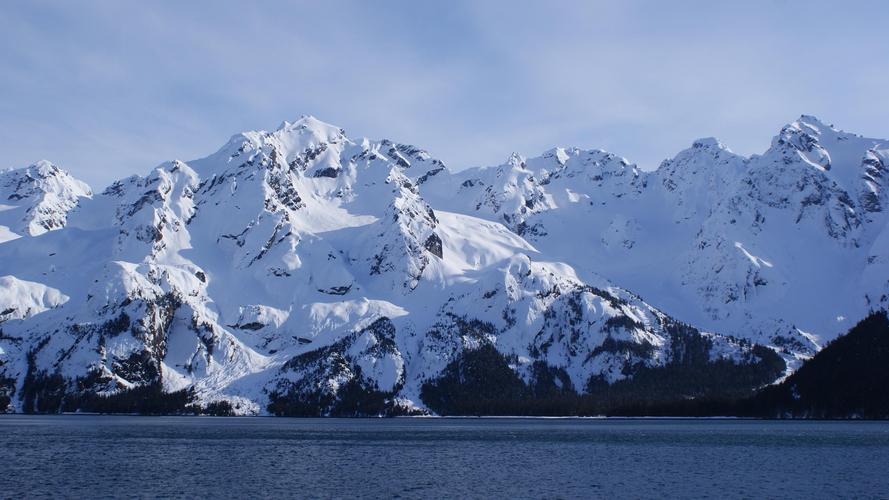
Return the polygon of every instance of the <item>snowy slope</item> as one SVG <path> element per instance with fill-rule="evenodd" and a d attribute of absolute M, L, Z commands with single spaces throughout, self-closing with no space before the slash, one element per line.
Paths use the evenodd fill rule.
<path fill-rule="evenodd" d="M 582 395 L 597 383 L 630 379 L 641 370 L 724 361 L 752 367 L 768 362 L 751 341 L 771 346 L 789 360 L 805 357 L 872 306 L 886 302 L 887 250 L 884 166 L 889 153 L 876 141 L 841 133 L 807 116 L 784 129 L 765 155 L 742 159 L 712 138 L 699 141 L 651 174 L 608 152 L 558 148 L 530 160 L 513 154 L 504 165 L 452 173 L 424 150 L 386 140 L 351 139 L 341 129 L 307 116 L 274 130 L 240 133 L 207 158 L 163 163 L 146 176 L 123 179 L 97 194 L 47 162 L 0 174 L 6 209 L 0 216 L 6 236 L 0 244 L 0 392 L 16 412 L 90 409 L 97 395 L 123 395 L 142 386 L 165 392 L 188 390 L 199 407 L 224 401 L 239 413 L 323 414 L 425 412 L 424 394 L 474 353 L 490 347 L 518 378 L 535 388 L 547 383 Z"/>
<path fill-rule="evenodd" d="M 51 163 L 44 160 L 24 168 L 0 172 L 0 243 L 23 236 L 36 236 L 65 226 L 69 212 L 76 208 L 80 199 L 91 197 L 92 193 L 87 185 Z"/>
<path fill-rule="evenodd" d="M 886 167 L 889 148 L 881 141 L 842 132 L 807 115 L 780 130 L 768 152 L 749 158 L 738 156 L 714 138 L 700 139 L 652 172 L 643 172 L 619 158 L 602 152 L 558 148 L 533 159 L 511 159 L 501 166 L 460 172 L 423 186 L 423 194 L 433 206 L 443 206 L 507 224 L 548 257 L 571 264 L 583 277 L 595 273 L 639 294 L 669 314 L 700 327 L 774 345 L 788 345 L 798 354 L 809 354 L 850 327 L 872 308 L 886 307 L 889 284 L 886 278 Z"/>

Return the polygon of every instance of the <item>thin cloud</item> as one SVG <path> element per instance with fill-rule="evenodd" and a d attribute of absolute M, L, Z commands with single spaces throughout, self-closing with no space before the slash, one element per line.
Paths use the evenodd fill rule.
<path fill-rule="evenodd" d="M 272 127 L 306 112 L 346 128 L 350 134 L 390 138 L 423 146 L 454 168 L 500 163 L 513 151 L 532 156 L 556 145 L 609 149 L 649 169 L 702 136 L 716 136 L 744 155 L 762 151 L 782 124 L 803 113 L 813 113 L 844 128 L 869 135 L 886 136 L 886 105 L 880 97 L 889 80 L 889 67 L 881 63 L 889 44 L 881 31 L 865 27 L 887 25 L 889 13 L 878 1 L 847 4 L 761 1 L 728 6 L 706 2 L 559 2 L 555 4 L 469 1 L 438 4 L 397 1 L 311 3 L 159 2 L 148 4 L 90 1 L 82 2 L 17 2 L 5 7 L 0 56 L 0 142 L 7 145 L 0 166 L 21 166 L 47 157 L 99 189 L 117 177 L 138 173 L 171 158 L 191 159 L 210 153 L 240 130 Z"/>

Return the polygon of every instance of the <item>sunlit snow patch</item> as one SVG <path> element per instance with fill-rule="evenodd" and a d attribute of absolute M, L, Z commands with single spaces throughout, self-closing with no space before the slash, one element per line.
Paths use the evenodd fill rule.
<path fill-rule="evenodd" d="M 12 276 L 2 276 L 0 280 L 0 322 L 11 319 L 23 319 L 63 304 L 69 300 L 68 296 L 63 294 L 58 290 L 39 283 L 21 280 Z"/>
<path fill-rule="evenodd" d="M 766 267 L 773 268 L 773 264 L 766 260 L 753 255 L 744 248 L 743 244 L 739 242 L 735 242 L 735 247 L 739 249 L 755 266 L 760 267 L 764 264 Z"/>

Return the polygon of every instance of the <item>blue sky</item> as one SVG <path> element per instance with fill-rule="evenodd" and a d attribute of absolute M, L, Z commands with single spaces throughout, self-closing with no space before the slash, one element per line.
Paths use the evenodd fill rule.
<path fill-rule="evenodd" d="M 738 153 L 761 153 L 781 126 L 805 113 L 868 136 L 889 137 L 889 6 L 884 2 L 755 1 L 739 2 L 509 2 L 505 1 L 145 2 L 106 1 L 48 2 L 3 1 L 0 11 L 0 121 L 1 167 L 23 166 L 45 157 L 99 189 L 120 176 L 146 172 L 164 160 L 196 158 L 213 152 L 237 131 L 275 128 L 280 122 L 306 113 L 345 128 L 351 136 L 385 137 L 422 146 L 454 168 L 500 163 L 513 151 L 532 156 L 556 145 L 608 149 L 650 169 L 702 136 L 716 136 Z"/>

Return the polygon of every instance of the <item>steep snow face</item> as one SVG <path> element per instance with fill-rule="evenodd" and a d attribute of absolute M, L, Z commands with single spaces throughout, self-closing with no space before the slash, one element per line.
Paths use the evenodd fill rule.
<path fill-rule="evenodd" d="M 764 155 L 742 158 L 713 138 L 700 139 L 650 173 L 642 172 L 622 159 L 604 152 L 557 148 L 532 159 L 516 158 L 502 166 L 468 170 L 439 178 L 421 186 L 421 192 L 434 208 L 443 207 L 504 223 L 549 258 L 571 264 L 582 277 L 596 273 L 639 294 L 677 318 L 699 326 L 774 345 L 791 345 L 800 356 L 813 353 L 819 342 L 829 341 L 874 307 L 886 307 L 886 279 L 873 277 L 880 265 L 886 222 L 886 142 L 842 132 L 808 115 L 782 128 Z"/>
<path fill-rule="evenodd" d="M 747 187 L 737 194 L 755 202 L 757 210 L 784 209 L 796 224 L 812 226 L 812 230 L 825 232 L 830 239 L 842 245 L 858 246 L 861 236 L 863 217 L 867 211 L 858 204 L 859 194 L 865 187 L 876 196 L 875 202 L 879 205 L 880 194 L 879 184 L 866 185 L 867 169 L 862 168 L 866 159 L 875 157 L 873 150 L 880 142 L 837 131 L 811 117 L 805 117 L 783 128 L 773 141 L 770 149 L 753 163 L 745 179 Z M 754 220 L 754 227 L 758 229 L 762 226 L 762 220 Z M 732 207 L 739 212 L 747 207 Z M 734 202 L 740 204 L 746 200 L 739 199 Z"/>
<path fill-rule="evenodd" d="M 496 266 L 482 271 L 470 282 L 452 287 L 449 297 L 437 311 L 426 335 L 420 339 L 414 358 L 418 358 L 410 368 L 426 375 L 438 373 L 465 350 L 489 343 L 515 361 L 515 369 L 526 378 L 530 377 L 533 363 L 542 363 L 567 373 L 571 386 L 582 391 L 591 377 L 600 377 L 611 382 L 624 378 L 633 367 L 641 365 L 660 366 L 669 360 L 671 338 L 665 326 L 669 318 L 631 294 L 613 287 L 601 288 L 582 282 L 564 265 L 532 261 L 525 253 L 518 253 Z M 727 356 L 739 356 L 743 349 L 729 350 Z M 424 377 L 408 377 L 411 382 L 422 381 Z M 718 342 L 729 342 L 720 336 Z"/>
<path fill-rule="evenodd" d="M 597 196 L 613 193 L 618 197 L 637 195 L 644 186 L 644 179 L 639 170 L 624 159 L 600 150 L 587 151 L 575 148 L 569 149 L 557 148 L 544 153 L 541 157 L 526 159 L 514 153 L 505 163 L 497 167 L 469 169 L 449 176 L 439 176 L 421 187 L 423 195 L 434 206 L 465 213 L 469 213 L 501 222 L 520 235 L 546 236 L 543 226 L 527 223 L 536 215 L 570 205 L 602 203 Z"/>
<path fill-rule="evenodd" d="M 40 161 L 28 167 L 0 172 L 0 243 L 23 236 L 36 236 L 65 226 L 69 213 L 76 208 L 82 198 L 88 198 L 92 196 L 89 186 L 73 177 L 48 161 Z"/>
<path fill-rule="evenodd" d="M 606 151 L 558 147 L 530 160 L 513 154 L 504 165 L 452 173 L 423 149 L 386 140 L 351 139 L 343 130 L 307 116 L 274 130 L 239 133 L 210 157 L 164 163 L 146 175 L 119 180 L 97 195 L 50 164 L 2 174 L 3 196 L 19 195 L 0 218 L 10 236 L 0 247 L 0 396 L 11 392 L 10 408 L 22 411 L 55 411 L 80 408 L 97 395 L 121 394 L 138 387 L 193 391 L 198 406 L 223 401 L 240 413 L 308 414 L 423 411 L 423 388 L 472 352 L 492 347 L 522 380 L 534 386 L 545 372 L 560 389 L 582 393 L 595 383 L 614 383 L 644 369 L 670 366 L 696 344 L 705 362 L 727 360 L 743 366 L 761 358 L 749 340 L 769 345 L 794 364 L 872 307 L 887 303 L 889 271 L 884 169 L 889 153 L 876 141 L 840 132 L 807 117 L 784 128 L 764 156 L 741 158 L 714 139 L 701 139 L 650 174 Z M 706 334 L 681 322 L 734 336 Z"/>
<path fill-rule="evenodd" d="M 351 332 L 381 318 L 407 314 L 403 302 L 432 266 L 441 287 L 457 267 L 441 264 L 445 245 L 436 233 L 437 217 L 417 192 L 416 184 L 443 171 L 443 165 L 420 149 L 387 141 L 349 140 L 342 131 L 308 116 L 270 132 L 250 132 L 238 135 L 212 156 L 189 162 L 175 161 L 161 165 L 145 177 L 132 177 L 115 183 L 93 199 L 86 200 L 71 220 L 70 229 L 29 243 L 11 240 L 0 258 L 14 275 L 3 299 L 5 343 L 4 374 L 17 382 L 19 410 L 41 410 L 40 396 L 31 396 L 35 380 L 63 380 L 60 390 L 108 394 L 135 386 L 158 385 L 169 391 L 192 388 L 203 402 L 222 398 L 235 403 L 241 412 L 264 412 L 264 383 L 248 384 L 243 379 L 268 379 L 293 355 L 335 343 Z M 45 320 L 20 321 L 44 310 Z M 391 369 L 380 370 L 379 377 L 389 376 Z"/>
<path fill-rule="evenodd" d="M 361 238 L 366 243 L 349 253 L 369 267 L 369 276 L 392 276 L 380 284 L 386 289 L 408 291 L 416 288 L 431 257 L 443 259 L 442 239 L 434 232 L 438 221 L 433 211 L 419 195 L 417 189 L 405 175 L 397 168 L 392 168 L 386 182 L 393 187 L 392 200 L 380 219 L 367 227 Z"/>
<path fill-rule="evenodd" d="M 689 256 L 686 266 L 686 279 L 698 289 L 709 317 L 734 323 L 736 329 L 765 319 L 789 322 L 825 341 L 848 329 L 852 321 L 864 316 L 885 292 L 885 284 L 861 287 L 862 278 L 868 275 L 868 251 L 885 231 L 887 218 L 884 212 L 885 179 L 881 172 L 885 151 L 880 149 L 880 141 L 838 131 L 812 117 L 803 116 L 797 121 L 783 128 L 764 156 L 752 158 L 733 191 L 702 226 L 695 240 L 700 250 Z"/>
<path fill-rule="evenodd" d="M 747 167 L 747 159 L 735 154 L 715 138 L 705 138 L 694 141 L 692 147 L 681 152 L 672 159 L 664 161 L 654 175 L 656 183 L 661 185 L 670 204 L 676 207 L 674 223 L 688 222 L 699 223 L 705 218 L 725 199 L 731 195 L 735 186 Z"/>
<path fill-rule="evenodd" d="M 57 290 L 38 283 L 24 281 L 11 276 L 2 276 L 0 280 L 0 323 L 12 319 L 23 319 L 58 306 L 66 302 L 69 298 Z"/>

